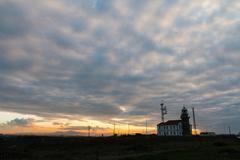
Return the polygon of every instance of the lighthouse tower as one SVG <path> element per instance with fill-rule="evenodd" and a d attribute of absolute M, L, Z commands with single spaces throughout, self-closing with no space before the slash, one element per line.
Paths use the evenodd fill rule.
<path fill-rule="evenodd" d="M 187 135 L 185 136 L 190 135 L 191 135 L 191 126 L 189 122 L 190 117 L 189 117 L 187 109 L 186 110 L 185 106 L 183 106 L 182 113 L 181 114 L 181 118 L 180 116 L 182 123 L 182 135 Z"/>

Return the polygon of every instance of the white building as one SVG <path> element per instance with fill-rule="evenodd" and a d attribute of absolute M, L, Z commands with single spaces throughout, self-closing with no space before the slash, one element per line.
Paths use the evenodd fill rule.
<path fill-rule="evenodd" d="M 189 117 L 187 109 L 184 106 L 182 110 L 181 117 L 180 115 L 181 120 L 170 120 L 166 122 L 159 123 L 157 126 L 157 135 L 160 136 L 188 136 L 192 135 L 191 130 L 192 130 L 191 126 L 189 122 L 190 117 Z"/>
<path fill-rule="evenodd" d="M 182 120 L 171 120 L 169 121 L 168 121 L 164 123 L 159 123 L 157 126 L 157 131 L 158 131 L 157 135 L 162 136 L 182 136 L 183 134 L 182 124 Z"/>

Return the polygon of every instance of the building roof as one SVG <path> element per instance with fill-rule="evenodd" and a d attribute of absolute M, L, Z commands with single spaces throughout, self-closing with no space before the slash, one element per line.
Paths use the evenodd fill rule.
<path fill-rule="evenodd" d="M 181 120 L 170 120 L 166 122 L 162 122 L 157 125 L 179 125 L 177 124 L 183 121 Z"/>

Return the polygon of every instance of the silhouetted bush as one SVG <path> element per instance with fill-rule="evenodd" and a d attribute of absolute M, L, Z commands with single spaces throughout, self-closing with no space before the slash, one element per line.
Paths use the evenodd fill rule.
<path fill-rule="evenodd" d="M 222 142 L 221 141 L 217 142 L 214 142 L 213 145 L 219 147 L 227 146 L 228 144 L 226 142 Z"/>

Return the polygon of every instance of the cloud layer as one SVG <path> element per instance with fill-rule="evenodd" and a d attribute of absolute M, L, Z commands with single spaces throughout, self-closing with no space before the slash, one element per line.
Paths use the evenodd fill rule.
<path fill-rule="evenodd" d="M 30 124 L 32 124 L 34 120 L 32 119 L 17 118 L 15 119 L 14 119 L 5 123 L 1 124 L 0 123 L 0 128 L 5 129 L 5 128 L 14 127 L 27 127 L 32 125 Z"/>
<path fill-rule="evenodd" d="M 240 118 L 239 114 L 240 110 L 240 52 L 240 3 L 236 0 L 225 1 L 221 0 L 207 1 L 167 0 L 163 1 L 123 0 L 108 1 L 100 0 L 73 0 L 33 1 L 29 0 L 19 1 L 12 0 L 8 1 L 2 0 L 0 6 L 0 110 L 30 114 L 46 117 L 74 116 L 80 118 L 87 118 L 112 123 L 112 119 L 117 118 L 123 123 L 129 123 L 137 125 L 143 125 L 147 118 L 153 127 L 160 119 L 159 104 L 163 99 L 167 104 L 169 112 L 168 119 L 175 119 L 179 117 L 180 110 L 183 104 L 195 106 L 197 111 L 197 121 L 202 128 L 210 128 L 219 132 L 223 132 L 223 125 L 232 125 L 235 131 L 239 130 Z"/>

